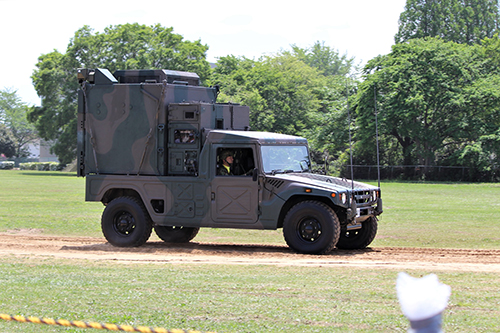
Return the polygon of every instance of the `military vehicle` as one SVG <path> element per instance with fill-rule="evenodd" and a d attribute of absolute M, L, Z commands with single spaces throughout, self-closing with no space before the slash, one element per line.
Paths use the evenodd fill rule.
<path fill-rule="evenodd" d="M 377 230 L 377 216 L 383 212 L 380 188 L 357 182 L 312 173 L 307 140 L 301 137 L 249 130 L 249 107 L 230 103 L 216 103 L 219 87 L 202 87 L 196 73 L 165 70 L 119 70 L 112 73 L 106 69 L 78 69 L 78 79 L 81 87 L 78 98 L 78 175 L 86 178 L 86 201 L 102 201 L 105 206 L 101 221 L 102 231 L 108 242 L 115 246 L 126 247 L 140 246 L 148 240 L 153 229 L 162 241 L 174 243 L 190 242 L 201 228 L 282 229 L 288 246 L 299 253 L 318 254 L 327 253 L 335 247 L 346 249 L 365 248 L 374 240 Z"/>

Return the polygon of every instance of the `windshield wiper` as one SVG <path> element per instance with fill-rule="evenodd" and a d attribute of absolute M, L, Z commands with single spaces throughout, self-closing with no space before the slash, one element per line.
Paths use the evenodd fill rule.
<path fill-rule="evenodd" d="M 280 169 L 275 169 L 271 171 L 271 173 L 273 176 L 278 173 L 282 173 L 283 171 Z"/>
<path fill-rule="evenodd" d="M 283 170 L 281 169 L 274 169 L 276 170 L 272 170 L 271 173 L 273 175 L 280 173 L 280 174 L 284 173 L 282 174 L 289 173 L 293 173 L 297 171 L 290 169 Z"/>

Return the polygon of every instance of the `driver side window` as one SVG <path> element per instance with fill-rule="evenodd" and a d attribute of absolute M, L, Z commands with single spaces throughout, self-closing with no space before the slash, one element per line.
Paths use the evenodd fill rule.
<path fill-rule="evenodd" d="M 218 148 L 217 151 L 216 165 L 217 175 L 220 176 L 247 176 L 251 175 L 254 168 L 255 168 L 254 157 L 252 148 Z"/>

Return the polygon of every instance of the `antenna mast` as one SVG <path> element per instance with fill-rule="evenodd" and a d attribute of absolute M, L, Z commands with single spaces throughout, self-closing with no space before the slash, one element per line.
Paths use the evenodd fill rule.
<path fill-rule="evenodd" d="M 379 143 L 378 124 L 378 115 L 377 106 L 376 89 L 376 85 L 374 85 L 374 108 L 375 112 L 376 132 L 376 137 L 377 157 L 377 161 L 378 181 L 378 186 L 380 189 L 380 166 L 379 147 Z"/>
<path fill-rule="evenodd" d="M 349 106 L 349 97 L 348 82 L 346 78 L 346 87 L 347 107 L 348 116 L 349 130 L 349 134 L 350 154 L 350 161 L 351 181 L 351 188 L 354 189 L 354 184 L 353 165 L 353 161 L 352 146 L 351 127 L 350 104 Z"/>

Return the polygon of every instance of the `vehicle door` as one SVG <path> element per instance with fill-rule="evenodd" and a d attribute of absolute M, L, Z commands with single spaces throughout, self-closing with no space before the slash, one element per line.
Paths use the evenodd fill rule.
<path fill-rule="evenodd" d="M 211 216 L 213 221 L 217 224 L 231 223 L 232 224 L 252 224 L 258 221 L 259 190 L 258 181 L 254 181 L 252 175 L 256 159 L 256 149 L 254 145 L 236 146 L 230 146 L 215 145 L 211 153 L 212 172 L 211 193 Z M 232 163 L 228 166 L 226 161 L 231 161 L 231 158 L 225 158 L 230 155 L 232 156 Z"/>

